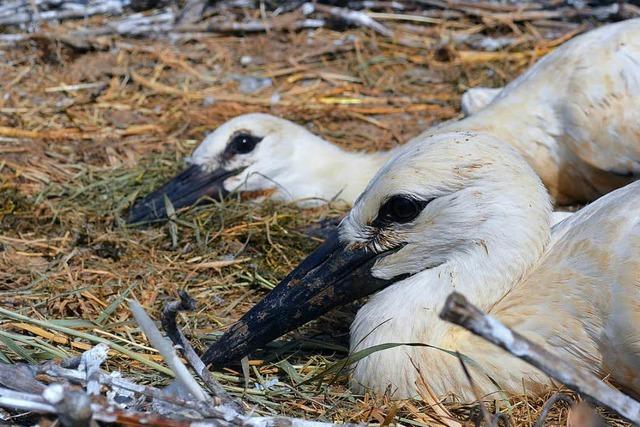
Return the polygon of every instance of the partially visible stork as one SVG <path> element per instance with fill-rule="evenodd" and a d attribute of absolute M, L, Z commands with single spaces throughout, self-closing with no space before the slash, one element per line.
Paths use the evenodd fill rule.
<path fill-rule="evenodd" d="M 405 147 L 377 173 L 340 226 L 339 234 L 319 247 L 211 347 L 203 359 L 217 367 L 239 359 L 256 348 L 342 304 L 373 294 L 358 312 L 351 328 L 351 350 L 356 351 L 387 343 L 423 343 L 432 348 L 402 346 L 375 352 L 355 364 L 351 381 L 354 389 L 392 390 L 396 398 L 415 397 L 420 372 L 430 388 L 439 395 L 453 392 L 465 400 L 476 399 L 456 357 L 444 351 L 458 351 L 470 358 L 476 384 L 483 395 L 501 389 L 511 394 L 540 393 L 553 383 L 537 369 L 462 329 L 437 318 L 447 296 L 457 290 L 472 302 L 518 332 L 575 365 L 635 392 L 640 392 L 640 182 L 629 184 L 590 204 L 553 228 L 550 223 L 551 201 L 539 177 L 513 147 L 488 134 L 469 132 L 447 132 L 425 137 Z"/>

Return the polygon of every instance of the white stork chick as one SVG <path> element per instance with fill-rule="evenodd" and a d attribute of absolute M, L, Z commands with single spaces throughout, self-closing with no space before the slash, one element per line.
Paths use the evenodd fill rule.
<path fill-rule="evenodd" d="M 216 198 L 235 191 L 257 193 L 260 197 L 283 201 L 294 201 L 305 208 L 337 198 L 346 202 L 351 206 L 370 180 L 393 151 L 385 151 L 370 153 L 346 151 L 312 133 L 305 128 L 290 121 L 266 114 L 254 113 L 239 116 L 226 122 L 206 137 L 187 160 L 188 168 L 167 184 L 147 197 L 132 209 L 129 219 L 130 223 L 153 220 L 165 215 L 164 194 L 168 196 L 176 209 L 195 203 L 202 196 Z M 570 212 L 552 212 L 552 224 L 559 222 L 571 214 Z"/>
<path fill-rule="evenodd" d="M 128 221 L 134 223 L 151 221 L 165 217 L 164 194 L 170 199 L 175 208 L 185 207 L 193 204 L 205 195 L 215 199 L 234 191 L 257 193 L 260 197 L 283 201 L 294 201 L 302 206 L 312 206 L 335 199 L 340 199 L 352 205 L 367 183 L 389 156 L 389 151 L 369 153 L 347 151 L 315 135 L 305 128 L 290 121 L 266 114 L 254 113 L 239 116 L 227 121 L 206 137 L 187 160 L 188 168 L 163 186 L 135 204 L 130 213 Z"/>
<path fill-rule="evenodd" d="M 339 228 L 339 236 L 324 243 L 207 351 L 204 360 L 217 366 L 237 360 L 255 348 L 337 306 L 373 293 L 357 314 L 351 328 L 351 348 L 353 352 L 387 343 L 420 343 L 450 351 L 458 351 L 472 359 L 473 378 L 483 396 L 497 390 L 492 379 L 507 393 L 540 393 L 553 382 L 535 368 L 462 329 L 437 318 L 447 296 L 455 290 L 505 324 L 573 364 L 640 393 L 640 181 L 606 195 L 551 230 L 549 218 L 552 203 L 539 177 L 514 149 L 491 135 L 463 132 L 430 135 L 404 149 L 376 174 Z M 437 395 L 453 393 L 468 401 L 476 399 L 456 357 L 435 348 L 401 346 L 373 353 L 356 363 L 351 382 L 356 390 L 372 389 L 381 393 L 390 389 L 396 399 L 416 396 L 420 375 Z"/>
<path fill-rule="evenodd" d="M 465 108 L 476 113 L 462 120 L 444 123 L 424 133 L 457 131 L 462 130 L 490 133 L 514 146 L 534 168 L 558 204 L 584 203 L 636 179 L 640 174 L 640 65 L 640 18 L 601 27 L 573 39 L 542 59 L 526 72 L 503 89 L 485 89 L 468 92 L 463 99 Z M 165 217 L 165 193 L 176 208 L 191 205 L 204 196 L 216 198 L 231 191 L 268 192 L 274 200 L 294 200 L 306 205 L 337 197 L 351 204 L 390 153 L 355 153 L 344 151 L 294 123 L 264 114 L 247 114 L 228 121 L 207 137 L 193 153 L 187 170 L 134 205 L 129 216 L 129 223 L 148 221 Z"/>
<path fill-rule="evenodd" d="M 371 182 L 339 230 L 342 243 L 348 247 L 362 247 L 380 254 L 371 272 L 375 278 L 395 282 L 373 296 L 357 314 L 351 328 L 352 352 L 387 342 L 418 342 L 466 354 L 480 366 L 473 376 L 483 396 L 498 390 L 487 375 L 508 393 L 539 393 L 553 382 L 535 368 L 462 329 L 437 318 L 447 296 L 455 290 L 510 327 L 581 368 L 640 393 L 640 181 L 606 195 L 551 230 L 548 218 L 550 199 L 537 176 L 512 149 L 488 134 L 454 133 L 431 136 L 387 163 Z M 431 389 L 439 395 L 452 392 L 469 401 L 475 398 L 457 359 L 439 350 L 414 347 L 401 347 L 372 354 L 355 365 L 352 384 L 356 389 L 371 388 L 382 392 L 390 385 L 397 398 L 415 396 L 419 368 Z"/>
<path fill-rule="evenodd" d="M 466 117 L 476 113 L 491 103 L 504 88 L 473 87 L 463 93 L 460 103 L 461 103 L 461 111 Z"/>

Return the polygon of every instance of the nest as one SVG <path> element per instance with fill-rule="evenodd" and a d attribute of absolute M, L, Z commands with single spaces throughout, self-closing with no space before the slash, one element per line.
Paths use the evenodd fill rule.
<path fill-rule="evenodd" d="M 214 22 L 263 22 L 263 28 L 253 32 L 243 27 L 207 31 L 195 26 L 166 35 L 149 33 L 143 38 L 117 34 L 87 34 L 87 28 L 102 28 L 111 18 L 100 15 L 56 24 L 43 22 L 37 31 L 20 38 L 2 38 L 0 71 L 0 267 L 0 360 L 9 363 L 67 359 L 103 342 L 126 351 L 111 350 L 104 368 L 157 387 L 170 382 L 170 372 L 141 332 L 124 301 L 134 298 L 157 320 L 164 305 L 185 289 L 198 303 L 197 311 L 177 318 L 187 336 L 199 352 L 260 299 L 320 241 L 308 231 L 343 215 L 349 207 L 336 201 L 320 208 L 303 210 L 284 203 L 260 203 L 234 198 L 181 211 L 176 222 L 147 228 L 127 228 L 123 219 L 132 201 L 172 176 L 206 133 L 238 114 L 263 111 L 303 124 L 316 134 L 349 150 L 374 151 L 398 145 L 432 125 L 458 116 L 460 95 L 469 87 L 504 85 L 542 55 L 596 22 L 591 16 L 573 16 L 573 20 L 533 15 L 520 19 L 505 19 L 505 12 L 461 4 L 439 13 L 406 15 L 383 5 L 370 14 L 394 34 L 390 37 L 364 26 L 297 28 L 301 15 L 287 21 L 272 14 L 263 19 L 258 9 L 227 9 L 210 14 Z M 213 373 L 229 392 L 250 404 L 256 413 L 343 422 L 426 425 L 472 424 L 478 417 L 475 405 L 459 405 L 454 397 L 441 404 L 429 398 L 395 402 L 386 395 L 351 395 L 345 372 L 328 369 L 348 354 L 348 325 L 355 307 L 347 307 L 333 312 L 253 356 L 247 372 L 230 369 Z M 506 400 L 489 398 L 489 409 L 506 413 L 514 425 L 532 425 L 548 396 L 533 401 L 523 396 Z M 552 423 L 566 424 L 568 410 L 559 405 L 548 418 Z M 611 423 L 625 425 L 611 416 Z"/>

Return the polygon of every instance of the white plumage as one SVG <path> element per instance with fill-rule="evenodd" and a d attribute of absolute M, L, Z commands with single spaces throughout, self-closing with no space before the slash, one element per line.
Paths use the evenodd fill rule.
<path fill-rule="evenodd" d="M 552 195 L 560 204 L 586 202 L 634 180 L 640 175 L 640 111 L 637 107 L 640 101 L 640 19 L 633 19 L 601 27 L 574 38 L 543 58 L 527 71 L 504 88 L 483 108 L 461 121 L 447 123 L 437 128 L 438 132 L 458 130 L 468 130 L 490 133 L 514 146 L 536 170 Z"/>
<path fill-rule="evenodd" d="M 424 134 L 462 130 L 490 133 L 514 146 L 536 170 L 556 201 L 562 204 L 590 201 L 637 178 L 640 173 L 640 85 L 640 18 L 601 27 L 573 39 L 542 59 L 521 76 L 502 89 L 480 89 L 468 91 L 463 97 L 463 107 L 471 116 L 461 120 L 448 122 L 428 130 Z M 204 140 L 191 157 L 191 162 L 213 168 L 220 167 L 222 154 L 235 132 L 243 131 L 264 138 L 252 152 L 225 159 L 226 167 L 246 167 L 242 173 L 227 179 L 224 185 L 227 190 L 270 191 L 274 199 L 287 200 L 340 198 L 352 203 L 370 178 L 392 152 L 367 154 L 347 152 L 288 121 L 263 114 L 250 114 L 235 118 L 224 124 Z"/>
<path fill-rule="evenodd" d="M 469 116 L 479 111 L 491 103 L 504 88 L 473 87 L 463 93 L 460 103 L 461 103 L 461 111 L 465 116 Z"/>
<path fill-rule="evenodd" d="M 189 163 L 212 169 L 222 166 L 221 156 L 233 135 L 243 132 L 258 136 L 262 139 L 251 152 L 233 157 L 224 161 L 224 167 L 228 169 L 245 168 L 242 172 L 225 180 L 224 187 L 229 191 L 266 192 L 273 200 L 295 201 L 304 206 L 316 204 L 337 198 L 352 204 L 370 179 L 384 162 L 388 159 L 390 152 L 367 153 L 346 151 L 312 133 L 305 128 L 290 121 L 266 114 L 253 113 L 239 116 L 226 122 L 206 137 L 190 156 Z"/>
<path fill-rule="evenodd" d="M 401 346 L 374 353 L 355 363 L 352 377 L 354 389 L 390 390 L 395 397 L 414 397 L 420 376 L 436 394 L 454 393 L 466 401 L 476 399 L 456 357 L 439 349 L 458 351 L 471 358 L 475 384 L 484 395 L 501 389 L 513 394 L 542 392 L 552 381 L 533 367 L 461 329 L 438 319 L 438 313 L 450 292 L 458 291 L 497 319 L 579 367 L 640 394 L 640 182 L 628 184 L 640 174 L 640 109 L 636 108 L 640 95 L 640 18 L 602 27 L 574 39 L 544 58 L 502 90 L 486 106 L 464 120 L 448 122 L 427 131 L 386 156 L 390 158 L 374 176 L 339 227 L 339 239 L 329 238 L 206 352 L 207 363 L 223 364 L 339 305 L 373 294 L 358 312 L 350 330 L 352 352 L 387 343 L 422 343 L 433 347 Z M 267 181 L 250 181 L 252 165 L 261 163 L 270 179 L 282 173 L 286 188 L 300 187 L 302 174 L 294 173 L 295 179 L 287 180 L 285 171 L 310 168 L 319 177 L 328 178 L 314 169 L 328 156 L 335 155 L 337 183 L 363 164 L 339 159 L 348 156 L 313 136 L 314 146 L 304 147 L 300 164 L 279 155 L 291 152 L 291 148 L 272 155 L 276 143 L 246 160 L 232 159 L 234 169 L 245 168 L 232 185 L 256 190 Z M 551 196 L 561 203 L 591 200 L 622 186 L 551 228 Z M 226 140 L 222 135 L 199 147 L 191 161 L 203 167 L 217 160 Z M 296 128 L 294 135 L 303 140 L 312 137 Z M 279 145 L 291 145 L 291 140 L 279 136 Z M 228 139 L 238 127 L 220 133 Z M 294 200 L 303 193 L 289 190 Z M 383 163 L 384 154 L 374 160 Z"/>
<path fill-rule="evenodd" d="M 260 135 L 263 139 L 253 152 L 228 160 L 223 166 L 228 169 L 246 168 L 240 174 L 226 179 L 223 184 L 227 191 L 239 190 L 251 192 L 269 192 L 268 196 L 275 200 L 295 201 L 302 206 L 308 206 L 338 198 L 352 205 L 370 180 L 383 164 L 395 151 L 371 153 L 358 153 L 345 151 L 292 122 L 269 115 L 256 113 L 240 116 L 228 121 L 207 137 L 189 158 L 189 163 L 211 168 L 220 167 L 219 156 L 233 134 L 250 130 L 253 135 Z M 572 213 L 558 211 L 551 214 L 553 224 L 562 221 Z"/>
<path fill-rule="evenodd" d="M 487 375 L 508 393 L 538 393 L 552 381 L 536 369 L 462 329 L 440 320 L 437 315 L 450 292 L 461 292 L 474 303 L 520 333 L 580 367 L 640 393 L 640 183 L 634 183 L 608 194 L 551 229 L 549 224 L 550 200 L 537 175 L 512 148 L 490 135 L 467 132 L 454 132 L 421 138 L 388 162 L 370 183 L 340 228 L 341 241 L 349 247 L 364 247 L 381 254 L 372 270 L 374 277 L 386 279 L 412 274 L 372 296 L 359 311 L 350 331 L 353 352 L 383 343 L 422 343 L 466 354 L 480 366 L 472 368 L 474 379 L 483 394 L 497 391 Z M 399 347 L 372 354 L 356 364 L 353 374 L 353 387 L 385 391 L 389 386 L 396 398 L 416 395 L 417 369 L 436 394 L 454 393 L 467 401 L 475 398 L 456 358 L 439 350 L 416 347 Z M 381 227 L 373 225 L 384 202 L 399 194 L 430 202 L 412 222 Z M 399 245 L 397 252 L 383 252 Z"/>

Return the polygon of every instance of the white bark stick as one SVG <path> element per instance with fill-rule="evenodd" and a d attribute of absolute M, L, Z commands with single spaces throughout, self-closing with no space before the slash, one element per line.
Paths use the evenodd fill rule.
<path fill-rule="evenodd" d="M 163 357 L 176 376 L 176 380 L 180 382 L 183 387 L 190 392 L 195 399 L 199 401 L 211 401 L 211 399 L 195 380 L 186 367 L 179 358 L 171 342 L 163 336 L 152 320 L 146 313 L 142 307 L 135 301 L 129 300 L 129 307 L 137 322 L 151 344 Z"/>

